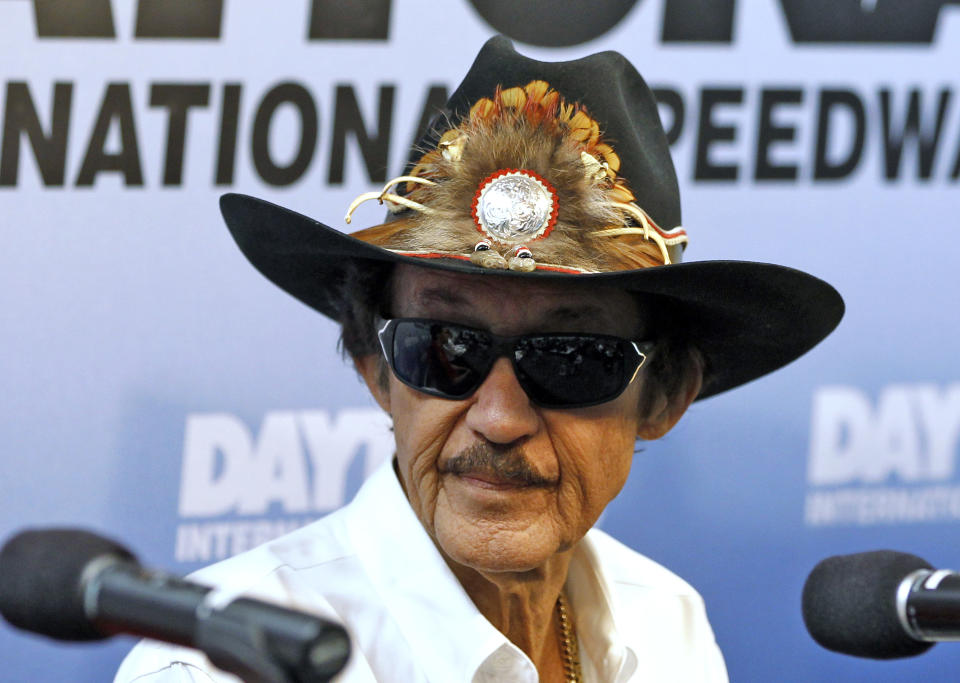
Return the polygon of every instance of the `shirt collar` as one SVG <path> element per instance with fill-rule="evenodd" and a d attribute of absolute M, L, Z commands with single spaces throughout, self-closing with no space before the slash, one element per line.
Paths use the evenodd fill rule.
<path fill-rule="evenodd" d="M 565 587 L 572 606 L 582 660 L 587 678 L 603 681 L 627 681 L 637 669 L 638 656 L 624 641 L 618 627 L 612 585 L 604 571 L 595 545 L 589 531 L 574 550 Z"/>

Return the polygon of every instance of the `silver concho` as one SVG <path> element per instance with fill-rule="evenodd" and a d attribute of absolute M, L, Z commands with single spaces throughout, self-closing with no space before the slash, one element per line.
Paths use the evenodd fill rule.
<path fill-rule="evenodd" d="M 552 189 L 529 171 L 511 171 L 502 173 L 484 181 L 478 194 L 474 215 L 479 226 L 485 233 L 500 241 L 512 242 L 519 239 L 532 240 L 541 236 L 554 224 L 556 213 L 556 197 Z"/>

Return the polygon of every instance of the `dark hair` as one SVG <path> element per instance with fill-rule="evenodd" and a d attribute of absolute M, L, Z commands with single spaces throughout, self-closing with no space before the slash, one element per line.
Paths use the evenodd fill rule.
<path fill-rule="evenodd" d="M 391 298 L 393 265 L 385 262 L 349 260 L 345 263 L 341 284 L 339 320 L 341 325 L 339 347 L 342 354 L 346 359 L 361 358 L 375 353 L 379 359 L 378 382 L 385 387 L 387 383 L 386 365 L 381 354 L 377 337 L 376 318 L 382 315 Z"/>
<path fill-rule="evenodd" d="M 639 295 L 644 312 L 648 319 L 648 328 L 655 333 L 655 347 L 650 359 L 650 365 L 645 370 L 650 390 L 644 391 L 641 397 L 640 414 L 647 414 L 651 411 L 657 390 L 668 397 L 673 397 L 683 389 L 688 372 L 698 372 L 702 379 L 701 391 L 705 390 L 710 381 L 710 372 L 706 358 L 694 341 L 697 337 L 695 319 L 680 303 L 668 297 L 648 295 Z"/>
<path fill-rule="evenodd" d="M 376 354 L 379 362 L 378 381 L 385 387 L 388 377 L 377 339 L 376 319 L 388 309 L 392 292 L 392 264 L 380 262 L 351 260 L 345 264 L 342 282 L 340 320 L 341 325 L 340 350 L 345 357 L 358 358 Z M 678 304 L 666 297 L 644 296 L 640 299 L 645 314 L 652 316 L 648 327 L 657 332 L 656 345 L 646 372 L 648 387 L 658 389 L 668 396 L 676 394 L 683 387 L 685 374 L 693 370 L 703 372 L 706 387 L 708 376 L 703 355 L 693 342 L 693 327 L 688 316 L 678 314 Z M 645 415 L 652 408 L 655 392 L 647 389 L 641 398 L 640 412 Z"/>

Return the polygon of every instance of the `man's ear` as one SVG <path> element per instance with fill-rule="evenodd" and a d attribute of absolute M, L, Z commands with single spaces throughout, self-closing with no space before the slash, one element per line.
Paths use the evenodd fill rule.
<path fill-rule="evenodd" d="M 655 440 L 666 434 L 681 418 L 700 391 L 703 379 L 703 365 L 699 358 L 686 364 L 682 379 L 674 386 L 674 391 L 668 392 L 659 386 L 653 388 L 655 395 L 647 400 L 647 414 L 641 421 L 637 436 L 645 440 Z"/>
<path fill-rule="evenodd" d="M 354 356 L 353 361 L 357 371 L 363 379 L 377 403 L 386 413 L 390 415 L 390 403 L 388 383 L 384 370 L 381 354 L 370 354 L 365 356 Z"/>

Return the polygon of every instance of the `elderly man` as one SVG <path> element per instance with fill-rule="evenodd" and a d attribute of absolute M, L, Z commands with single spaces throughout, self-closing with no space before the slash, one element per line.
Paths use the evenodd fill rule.
<path fill-rule="evenodd" d="M 355 648 L 344 679 L 414 681 L 724 681 L 727 673 L 698 594 L 680 578 L 591 527 L 627 480 L 637 438 L 656 439 L 668 431 L 694 401 L 751 380 L 798 357 L 830 332 L 842 316 L 843 302 L 828 284 L 788 268 L 747 262 L 679 263 L 685 242 L 676 179 L 652 94 L 631 65 L 615 52 L 566 63 L 542 63 L 519 56 L 505 39 L 490 40 L 426 137 L 417 145 L 406 174 L 352 204 L 375 198 L 391 207 L 387 222 L 349 236 L 264 201 L 229 194 L 221 203 L 228 225 L 244 253 L 270 280 L 342 325 L 343 344 L 376 400 L 393 420 L 397 456 L 367 481 L 352 504 L 311 526 L 198 573 L 197 580 L 334 618 L 347 626 Z M 221 680 L 202 655 L 143 643 L 123 664 L 117 680 Z"/>

